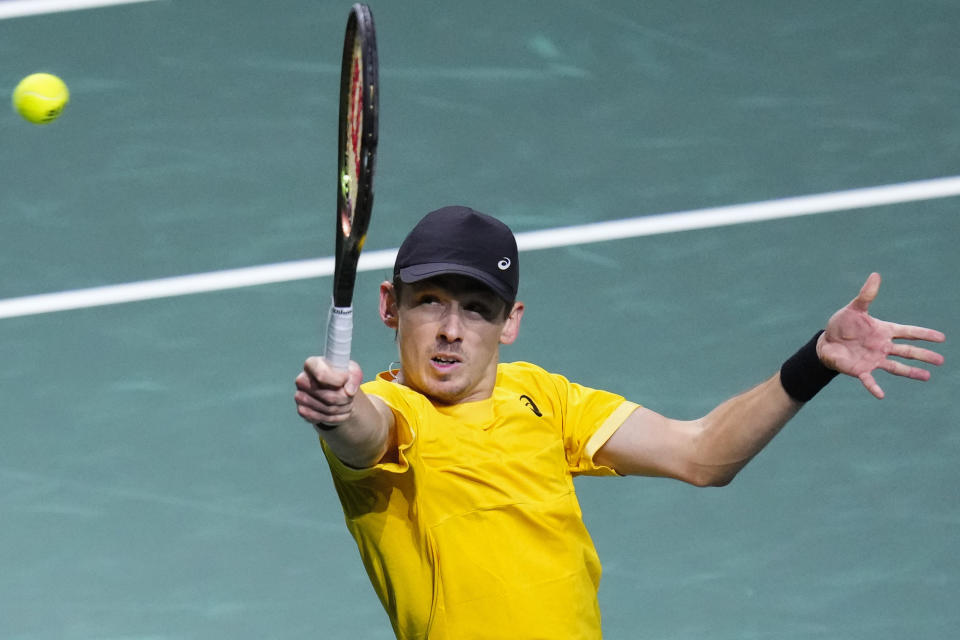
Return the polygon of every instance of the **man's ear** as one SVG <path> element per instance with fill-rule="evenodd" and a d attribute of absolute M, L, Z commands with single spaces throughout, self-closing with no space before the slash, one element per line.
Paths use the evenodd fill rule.
<path fill-rule="evenodd" d="M 512 344 L 518 337 L 521 321 L 525 307 L 522 302 L 515 302 L 502 329 L 499 343 L 507 345 Z"/>
<path fill-rule="evenodd" d="M 389 328 L 396 330 L 398 326 L 398 304 L 393 283 L 385 281 L 380 284 L 380 290 L 379 311 L 382 322 Z"/>

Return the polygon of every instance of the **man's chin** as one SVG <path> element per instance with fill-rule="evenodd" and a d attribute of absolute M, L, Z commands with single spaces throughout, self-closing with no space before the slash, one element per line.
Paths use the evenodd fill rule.
<path fill-rule="evenodd" d="M 434 402 L 440 404 L 451 405 L 460 403 L 468 396 L 468 388 L 460 382 L 454 379 L 428 380 L 418 391 L 429 398 Z"/>
<path fill-rule="evenodd" d="M 425 393 L 432 401 L 439 404 L 450 405 L 457 404 L 463 401 L 466 396 L 465 392 L 461 389 L 451 389 L 434 387 Z"/>

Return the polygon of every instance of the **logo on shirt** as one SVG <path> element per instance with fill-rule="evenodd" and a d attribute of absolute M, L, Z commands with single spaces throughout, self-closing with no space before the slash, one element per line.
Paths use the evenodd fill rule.
<path fill-rule="evenodd" d="M 542 417 L 542 413 L 534 402 L 529 396 L 525 395 L 521 395 L 519 399 L 524 405 L 528 406 L 537 417 Z"/>

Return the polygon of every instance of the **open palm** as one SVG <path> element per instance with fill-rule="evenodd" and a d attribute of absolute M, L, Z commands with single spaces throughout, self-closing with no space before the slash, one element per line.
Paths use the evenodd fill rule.
<path fill-rule="evenodd" d="M 930 371 L 891 359 L 891 356 L 913 360 L 940 366 L 944 360 L 943 356 L 933 351 L 912 345 L 892 342 L 896 339 L 921 340 L 941 343 L 946 339 L 942 332 L 931 329 L 888 322 L 871 317 L 868 312 L 869 305 L 875 300 L 882 280 L 878 273 L 871 273 L 855 299 L 831 317 L 824 332 L 818 341 L 817 353 L 826 366 L 837 371 L 860 379 L 865 388 L 878 398 L 883 398 L 884 392 L 873 377 L 873 371 L 879 368 L 892 374 L 919 380 L 929 380 Z"/>

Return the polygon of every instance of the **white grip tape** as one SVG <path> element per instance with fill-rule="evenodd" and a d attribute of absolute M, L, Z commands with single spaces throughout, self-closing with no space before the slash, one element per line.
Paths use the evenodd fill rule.
<path fill-rule="evenodd" d="M 350 359 L 353 322 L 353 307 L 336 307 L 331 304 L 327 327 L 325 358 L 336 369 L 345 371 L 348 367 Z"/>

